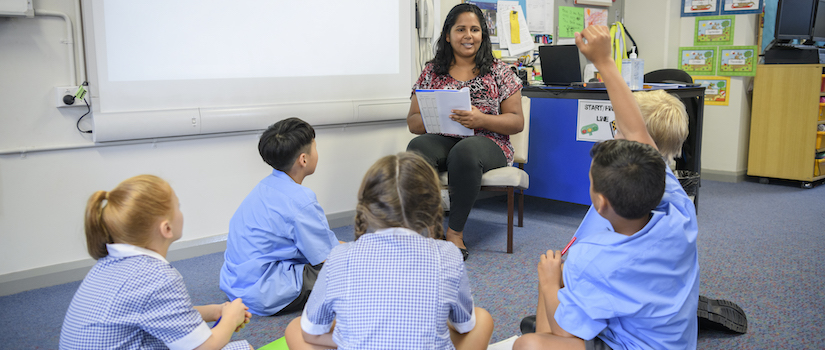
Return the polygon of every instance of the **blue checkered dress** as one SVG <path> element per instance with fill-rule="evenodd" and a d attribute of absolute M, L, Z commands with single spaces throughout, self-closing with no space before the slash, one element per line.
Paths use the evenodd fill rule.
<path fill-rule="evenodd" d="M 211 336 L 211 330 L 193 307 L 181 276 L 161 255 L 149 250 L 126 244 L 109 244 L 108 249 L 109 255 L 99 260 L 82 282 L 70 305 L 63 323 L 60 339 L 59 349 L 192 349 L 202 344 Z M 250 349 L 247 341 L 236 341 L 227 345 L 224 349 Z"/>
<path fill-rule="evenodd" d="M 475 327 L 475 315 L 469 282 L 459 250 L 450 242 L 426 238 L 413 231 L 401 228 L 391 228 L 363 235 L 357 241 L 334 247 L 320 273 L 304 310 L 300 325 L 306 333 L 318 335 L 329 332 L 332 322 L 336 320 L 333 337 L 339 349 L 454 349 L 447 324 L 448 320 L 459 333 L 467 333 Z"/>

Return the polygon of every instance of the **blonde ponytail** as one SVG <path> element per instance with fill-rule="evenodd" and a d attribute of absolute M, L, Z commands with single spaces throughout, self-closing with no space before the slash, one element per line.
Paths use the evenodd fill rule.
<path fill-rule="evenodd" d="M 107 191 L 97 191 L 89 198 L 86 209 L 85 220 L 85 232 L 87 244 L 87 249 L 90 255 L 96 260 L 104 257 L 108 255 L 106 244 L 113 243 L 109 234 L 102 221 L 103 203 L 107 196 Z"/>
<path fill-rule="evenodd" d="M 167 182 L 160 178 L 152 175 L 140 175 L 128 179 L 122 182 L 110 192 L 98 191 L 93 194 L 87 203 L 85 225 L 88 252 L 94 259 L 99 259 L 109 255 L 105 244 L 114 243 L 125 243 L 141 247 L 146 247 L 150 238 L 150 234 L 156 225 L 163 219 L 170 219 L 174 213 L 172 206 L 173 201 L 171 188 Z"/>

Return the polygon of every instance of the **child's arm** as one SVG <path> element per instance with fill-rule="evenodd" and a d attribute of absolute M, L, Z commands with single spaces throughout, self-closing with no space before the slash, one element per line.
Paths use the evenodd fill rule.
<path fill-rule="evenodd" d="M 655 143 L 648 132 L 640 110 L 631 91 L 622 77 L 611 55 L 611 38 L 608 28 L 604 26 L 589 26 L 580 33 L 575 33 L 576 44 L 584 56 L 591 61 L 602 76 L 615 113 L 618 128 L 626 139 L 651 145 L 656 148 Z M 587 43 L 583 42 L 586 38 Z"/>
<path fill-rule="evenodd" d="M 559 326 L 554 316 L 559 304 L 558 295 L 559 290 L 563 288 L 561 255 L 560 251 L 548 250 L 546 254 L 541 255 L 539 263 L 537 268 L 539 280 L 539 294 L 541 299 L 539 304 L 544 306 L 542 310 L 537 310 L 537 312 L 544 312 L 545 315 L 537 315 L 537 332 L 549 332 L 557 336 L 569 338 L 575 336 L 566 331 Z M 538 320 L 543 320 L 546 319 L 550 328 L 549 330 L 540 328 Z"/>
<path fill-rule="evenodd" d="M 220 349 L 227 345 L 233 333 L 247 322 L 251 314 L 246 311 L 247 308 L 239 298 L 221 305 L 220 314 L 219 316 L 221 320 L 212 330 L 212 335 L 202 344 L 196 348 L 197 350 L 214 349 Z M 195 308 L 200 312 L 202 312 L 200 308 Z M 211 309 L 207 305 L 206 309 Z M 212 312 L 207 310 L 207 314 Z"/>

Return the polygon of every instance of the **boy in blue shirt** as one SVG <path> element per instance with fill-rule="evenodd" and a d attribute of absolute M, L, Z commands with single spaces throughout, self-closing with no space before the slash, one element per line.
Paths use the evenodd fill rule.
<path fill-rule="evenodd" d="M 638 106 L 630 90 L 622 79 L 610 54 L 610 35 L 606 27 L 590 26 L 575 38 L 581 51 L 596 67 L 602 75 L 613 105 L 619 129 L 626 140 L 611 140 L 595 145 L 591 151 L 591 198 L 595 211 L 609 223 L 602 225 L 592 225 L 586 216 L 562 270 L 561 253 L 552 250 L 543 255 L 538 266 L 539 286 L 536 333 L 524 335 L 515 342 L 514 349 L 526 349 L 552 347 L 575 349 L 620 349 L 633 348 L 652 349 L 667 348 L 696 349 L 697 325 L 696 310 L 698 302 L 699 274 L 696 240 L 697 231 L 695 209 L 676 178 L 666 165 L 647 129 Z"/>
<path fill-rule="evenodd" d="M 265 316 L 288 313 L 302 310 L 312 289 L 323 262 L 333 247 L 340 243 L 330 229 L 324 212 L 318 203 L 314 192 L 301 185 L 304 178 L 314 173 L 318 160 L 314 129 L 307 123 L 297 118 L 289 118 L 271 125 L 261 136 L 258 147 L 261 156 L 265 162 L 274 168 L 272 174 L 261 180 L 240 205 L 230 222 L 225 260 L 220 273 L 220 287 L 230 299 L 242 298 L 252 314 Z"/>

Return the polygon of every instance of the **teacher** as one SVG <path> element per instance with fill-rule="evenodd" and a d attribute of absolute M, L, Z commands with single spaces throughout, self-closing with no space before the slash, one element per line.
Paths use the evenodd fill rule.
<path fill-rule="evenodd" d="M 414 86 L 407 121 L 410 132 L 421 135 L 410 141 L 407 150 L 420 153 L 438 172 L 447 170 L 450 196 L 449 226 L 445 238 L 459 247 L 466 261 L 469 254 L 463 240 L 464 225 L 480 189 L 482 173 L 493 169 L 513 164 L 513 149 L 508 136 L 522 131 L 524 124 L 521 102 L 521 81 L 505 63 L 493 57 L 489 32 L 481 10 L 474 4 L 458 4 L 446 16 L 434 59 L 427 63 Z M 447 134 L 426 134 L 414 89 L 460 89 L 468 86 L 470 91 L 472 110 L 453 110 L 450 118 L 474 131 L 474 136 L 467 137 Z"/>

